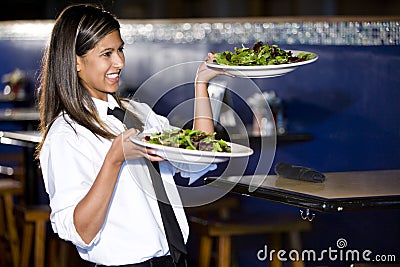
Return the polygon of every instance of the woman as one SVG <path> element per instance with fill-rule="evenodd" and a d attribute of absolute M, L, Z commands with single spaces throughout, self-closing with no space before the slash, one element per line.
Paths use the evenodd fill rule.
<path fill-rule="evenodd" d="M 118 98 L 117 93 L 120 76 L 125 64 L 124 43 L 120 34 L 120 25 L 114 16 L 99 7 L 81 4 L 69 6 L 57 17 L 43 61 L 40 89 L 40 109 L 41 119 L 40 128 L 44 138 L 37 149 L 37 153 L 42 169 L 46 190 L 50 198 L 52 228 L 62 238 L 75 244 L 82 258 L 101 266 L 185 266 L 185 258 L 177 262 L 170 257 L 170 251 L 156 199 L 149 194 L 151 183 L 149 169 L 146 161 L 160 162 L 161 175 L 169 178 L 168 182 L 174 185 L 169 195 L 179 199 L 175 185 L 171 179 L 175 169 L 162 159 L 143 147 L 134 144 L 129 139 L 140 131 L 152 129 L 158 131 L 171 128 L 167 119 L 154 113 L 148 105 Z M 210 103 L 207 91 L 207 82 L 220 73 L 210 70 L 202 63 L 198 70 L 195 82 L 195 109 L 194 128 L 210 133 L 214 132 Z M 136 123 L 135 127 L 127 129 L 125 124 L 112 115 L 107 114 L 108 109 L 114 110 L 119 107 L 130 115 Z M 185 243 L 188 237 L 188 226 L 183 208 L 175 205 L 173 208 Z"/>

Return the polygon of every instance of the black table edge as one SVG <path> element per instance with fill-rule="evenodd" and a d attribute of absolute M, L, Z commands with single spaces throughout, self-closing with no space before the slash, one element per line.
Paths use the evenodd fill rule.
<path fill-rule="evenodd" d="M 280 203 L 321 212 L 333 212 L 352 211 L 370 209 L 400 208 L 400 196 L 387 196 L 344 198 L 337 198 L 331 199 L 314 196 L 293 192 L 285 191 L 273 188 L 270 189 L 258 187 L 255 191 L 249 192 L 248 185 L 237 183 L 233 186 L 232 182 L 229 182 L 225 180 L 218 179 L 218 177 L 206 177 L 204 180 L 206 185 L 210 185 L 212 182 L 212 186 L 221 189 L 226 189 L 227 186 L 232 187 L 231 192 L 250 197 L 255 197 Z"/>

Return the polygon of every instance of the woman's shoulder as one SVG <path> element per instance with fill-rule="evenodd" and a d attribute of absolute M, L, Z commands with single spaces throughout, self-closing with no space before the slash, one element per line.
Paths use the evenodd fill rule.
<path fill-rule="evenodd" d="M 127 102 L 123 101 L 123 105 L 133 113 L 137 115 L 138 118 L 142 121 L 145 126 L 146 127 L 144 127 L 146 131 L 150 129 L 157 129 L 158 132 L 162 129 L 167 129 L 170 127 L 168 118 L 162 115 L 157 114 L 151 107 L 151 106 L 146 103 L 141 102 L 134 100 L 130 100 Z"/>
<path fill-rule="evenodd" d="M 53 140 L 59 138 L 65 138 L 72 135 L 74 133 L 75 123 L 67 118 L 65 118 L 65 115 L 60 114 L 54 121 L 51 125 L 49 130 L 48 131 L 46 137 L 47 141 Z"/>
<path fill-rule="evenodd" d="M 90 130 L 71 119 L 68 115 L 64 114 L 59 116 L 54 122 L 47 133 L 46 138 L 44 144 L 48 146 L 55 145 L 58 147 L 71 146 L 79 149 L 83 151 L 89 147 L 98 146 L 100 141 L 102 144 L 106 139 L 97 136 L 92 132 Z"/>
<path fill-rule="evenodd" d="M 146 103 L 138 101 L 139 100 L 132 99 L 128 99 L 124 98 L 123 100 L 122 98 L 122 103 L 125 107 L 125 108 L 129 109 L 133 109 L 140 112 L 148 112 L 152 111 L 151 107 Z"/>
<path fill-rule="evenodd" d="M 144 121 L 150 115 L 155 114 L 151 107 L 146 103 L 137 101 L 135 100 L 125 100 L 127 101 L 123 101 L 122 104 L 125 108 L 138 116 L 140 120 Z"/>
<path fill-rule="evenodd" d="M 66 114 L 60 114 L 55 120 L 51 126 L 47 135 L 49 137 L 51 136 L 68 137 L 76 136 L 78 132 L 82 132 L 85 128 L 80 125 L 73 120 Z"/>

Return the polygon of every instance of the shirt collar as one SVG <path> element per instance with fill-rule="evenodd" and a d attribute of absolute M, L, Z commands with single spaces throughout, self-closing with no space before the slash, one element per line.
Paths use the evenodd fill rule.
<path fill-rule="evenodd" d="M 119 106 L 117 102 L 114 97 L 110 94 L 108 94 L 108 100 L 106 101 L 101 100 L 96 98 L 92 98 L 100 116 L 103 117 L 103 116 L 107 116 L 107 110 L 108 108 L 113 109 Z"/>

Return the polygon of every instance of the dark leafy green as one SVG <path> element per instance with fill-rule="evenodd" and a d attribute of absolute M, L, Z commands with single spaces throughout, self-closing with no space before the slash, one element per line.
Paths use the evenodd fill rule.
<path fill-rule="evenodd" d="M 231 149 L 227 142 L 221 139 L 219 140 L 215 139 L 215 133 L 211 134 L 207 134 L 204 132 L 198 130 L 182 129 L 173 129 L 175 130 L 170 130 L 145 136 L 145 141 L 151 144 L 155 144 L 172 147 L 182 148 L 192 150 L 206 151 L 223 152 L 231 152 Z"/>
<path fill-rule="evenodd" d="M 235 47 L 233 52 L 227 51 L 220 53 L 215 53 L 215 62 L 222 65 L 241 66 L 275 65 L 293 63 L 305 61 L 315 58 L 316 56 L 315 54 L 302 52 L 295 56 L 293 55 L 292 51 L 288 51 L 281 49 L 276 45 L 263 44 L 263 42 L 259 41 L 254 44 L 253 47 L 249 48 L 244 47 L 240 48 Z"/>

